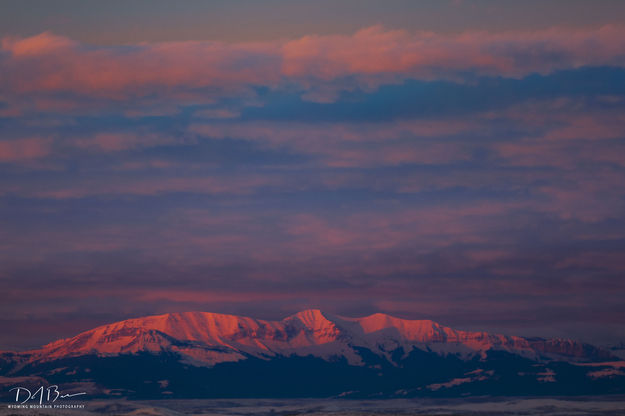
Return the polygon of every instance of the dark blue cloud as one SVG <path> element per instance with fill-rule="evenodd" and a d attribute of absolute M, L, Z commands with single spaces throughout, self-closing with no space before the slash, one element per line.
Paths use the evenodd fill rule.
<path fill-rule="evenodd" d="M 616 67 L 589 67 L 573 70 L 560 71 L 547 75 L 532 74 L 521 79 L 503 78 L 478 78 L 471 82 L 430 81 L 408 80 L 398 85 L 383 85 L 374 92 L 357 91 L 341 93 L 335 103 L 317 103 L 304 100 L 299 93 L 266 92 L 261 96 L 266 104 L 261 107 L 247 107 L 242 114 L 243 120 L 323 121 L 385 121 L 401 119 L 456 116 L 503 108 L 530 100 L 545 100 L 559 98 L 581 98 L 591 100 L 598 95 L 625 96 L 625 69 Z"/>

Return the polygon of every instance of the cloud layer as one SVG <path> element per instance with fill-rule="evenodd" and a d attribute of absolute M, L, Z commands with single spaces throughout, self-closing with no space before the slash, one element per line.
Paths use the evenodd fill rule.
<path fill-rule="evenodd" d="M 218 97 L 241 94 L 251 86 L 275 87 L 289 85 L 304 91 L 303 96 L 315 100 L 330 101 L 337 92 L 350 86 L 332 81 L 351 77 L 358 86 L 372 88 L 388 81 L 400 81 L 408 78 L 429 79 L 464 79 L 482 76 L 522 77 L 531 73 L 548 73 L 558 70 L 590 66 L 624 65 L 625 59 L 620 41 L 625 35 L 625 30 L 618 26 L 605 26 L 598 29 L 578 30 L 544 30 L 527 33 L 502 33 L 474 32 L 444 35 L 428 32 L 413 33 L 402 30 L 387 30 L 378 25 L 358 31 L 352 35 L 314 35 L 292 40 L 249 43 L 227 43 L 215 41 L 190 41 L 103 47 L 84 45 L 61 36 L 45 33 L 26 38 L 4 38 L 1 43 L 0 68 L 3 73 L 1 89 L 14 98 L 25 94 L 40 97 L 34 104 L 41 110 L 63 108 L 55 105 L 48 107 L 42 97 L 48 94 L 70 94 L 76 96 L 127 102 L 139 99 L 167 98 L 189 103 L 199 99 L 207 102 Z M 68 107 L 73 103 L 66 97 Z"/>
<path fill-rule="evenodd" d="M 350 35 L 313 35 L 292 39 L 247 43 L 192 41 L 92 47 L 49 32 L 27 38 L 3 38 L 0 61 L 0 274 L 3 286 L 0 327 L 13 335 L 0 348 L 23 348 L 115 319 L 178 310 L 209 310 L 276 318 L 300 309 L 316 306 L 349 316 L 382 311 L 411 318 L 432 318 L 448 325 L 533 335 L 563 335 L 602 343 L 625 337 L 624 283 L 625 211 L 625 71 L 624 28 L 615 26 L 579 30 L 556 28 L 530 32 L 417 33 L 372 26 Z M 63 334 L 48 329 L 50 321 L 64 321 Z M 29 321 L 38 331 L 8 331 Z"/>

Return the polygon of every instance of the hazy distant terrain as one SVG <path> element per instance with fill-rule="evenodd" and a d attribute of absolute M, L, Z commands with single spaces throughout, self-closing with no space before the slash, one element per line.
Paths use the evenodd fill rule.
<path fill-rule="evenodd" d="M 333 400 L 313 399 L 279 400 L 240 399 L 226 400 L 174 400 L 152 401 L 85 401 L 85 409 L 57 411 L 53 410 L 11 410 L 4 407 L 0 410 L 0 415 L 56 415 L 65 414 L 79 416 L 109 414 L 135 416 L 168 416 L 192 414 L 198 416 L 293 415 L 344 415 L 445 415 L 449 416 L 462 415 L 513 415 L 517 416 L 526 415 L 625 415 L 625 396 L 617 397 L 588 397 L 576 399 L 550 398 L 481 399 L 467 400 L 460 399 L 448 400 Z"/>

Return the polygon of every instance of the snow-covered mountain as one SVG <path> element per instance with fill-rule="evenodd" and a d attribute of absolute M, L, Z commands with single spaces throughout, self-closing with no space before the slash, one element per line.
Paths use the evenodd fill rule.
<path fill-rule="evenodd" d="M 435 394 L 539 394 L 547 390 L 554 394 L 588 394 L 606 391 L 625 393 L 625 364 L 606 350 L 572 340 L 532 338 L 456 330 L 429 320 L 405 320 L 380 313 L 360 318 L 341 317 L 316 310 L 305 310 L 276 322 L 238 316 L 203 312 L 173 313 L 126 320 L 98 327 L 69 338 L 50 343 L 37 350 L 0 353 L 0 377 L 34 377 L 54 382 L 91 383 L 108 391 L 113 388 L 144 397 L 160 397 L 161 393 L 188 397 L 335 395 L 372 395 L 395 396 Z"/>
<path fill-rule="evenodd" d="M 208 366 L 223 362 L 244 360 L 248 357 L 267 358 L 278 356 L 314 356 L 329 360 L 344 357 L 351 365 L 362 365 L 363 361 L 355 347 L 365 348 L 393 362 L 391 353 L 401 347 L 406 354 L 414 349 L 432 351 L 441 355 L 453 354 L 467 360 L 477 355 L 483 356 L 487 351 L 501 350 L 534 359 L 542 357 L 581 361 L 591 361 L 611 358 L 609 352 L 589 345 L 566 339 L 531 339 L 513 336 L 456 330 L 429 320 L 406 320 L 379 313 L 361 318 L 340 317 L 312 309 L 299 312 L 280 321 L 268 321 L 232 315 L 202 312 L 173 313 L 126 320 L 98 327 L 67 339 L 58 340 L 39 349 L 21 354 L 30 362 L 88 355 L 110 356 L 143 352 L 172 352 L 180 355 L 190 364 Z"/>

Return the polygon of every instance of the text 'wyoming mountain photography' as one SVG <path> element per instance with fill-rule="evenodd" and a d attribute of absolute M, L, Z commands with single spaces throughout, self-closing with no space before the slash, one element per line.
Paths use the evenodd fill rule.
<path fill-rule="evenodd" d="M 182 0 L 5 0 L 0 7 L 0 415 L 499 415 L 625 415 L 625 2 L 609 0 L 414 0 Z"/>

